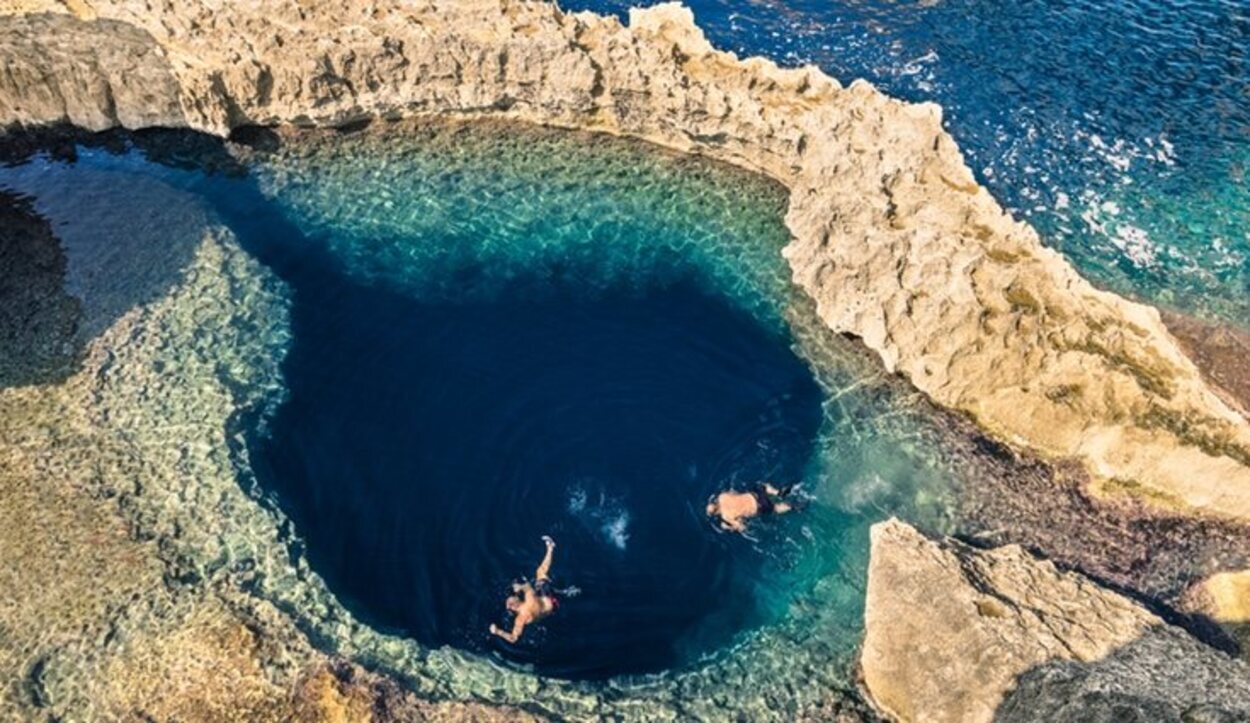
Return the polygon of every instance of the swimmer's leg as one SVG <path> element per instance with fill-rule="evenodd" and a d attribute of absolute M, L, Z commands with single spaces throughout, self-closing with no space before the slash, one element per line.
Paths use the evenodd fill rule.
<path fill-rule="evenodd" d="M 785 498 L 790 496 L 794 493 L 801 487 L 801 483 L 791 483 L 779 488 L 769 483 L 764 483 L 762 486 L 767 494 L 771 497 L 780 498 Z"/>
<path fill-rule="evenodd" d="M 537 568 L 535 577 L 537 582 L 549 579 L 555 545 L 554 540 L 548 536 L 543 536 L 543 540 L 546 545 L 546 551 L 542 561 Z"/>
<path fill-rule="evenodd" d="M 491 624 L 489 628 L 489 632 L 513 644 L 517 642 L 521 636 L 526 626 L 527 621 L 518 616 L 514 621 L 512 629 L 509 631 L 502 630 L 496 624 Z"/>
<path fill-rule="evenodd" d="M 775 502 L 773 508 L 774 514 L 783 514 L 793 510 L 793 506 L 788 503 L 784 502 Z"/>

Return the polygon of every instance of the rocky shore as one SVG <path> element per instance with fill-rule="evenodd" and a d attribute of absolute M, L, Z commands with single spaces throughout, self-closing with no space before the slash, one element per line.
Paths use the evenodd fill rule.
<path fill-rule="evenodd" d="M 492 117 L 625 135 L 729 162 L 773 177 L 789 188 L 789 266 L 830 330 L 860 338 L 886 368 L 1026 462 L 1004 462 L 1004 495 L 965 503 L 990 540 L 1022 538 L 1011 526 L 1030 500 L 1047 499 L 1046 515 L 1100 525 L 1094 536 L 1118 542 L 1093 563 L 1060 522 L 1052 539 L 1029 538 L 1060 560 L 1239 629 L 1246 621 L 1244 572 L 1243 522 L 1250 521 L 1250 427 L 1240 334 L 1212 336 L 1190 322 L 1095 289 L 977 185 L 933 105 L 901 103 L 858 81 L 845 88 L 814 68 L 787 69 L 713 50 L 684 8 L 670 4 L 631 13 L 629 24 L 532 0 L 339 4 L 286 1 L 219 9 L 199 2 L 153 5 L 135 0 L 0 0 L 0 127 L 191 128 L 222 136 L 254 124 L 335 125 L 409 116 Z M 0 604 L 0 669 L 19 673 L 0 686 L 0 715 L 22 717 L 308 720 L 532 718 L 514 708 L 428 701 L 461 697 L 460 690 L 370 672 L 344 658 L 421 655 L 367 636 L 330 601 L 299 599 L 352 641 L 339 656 L 324 653 L 281 607 L 239 591 L 286 584 L 275 558 L 279 533 L 236 482 L 231 421 L 271 404 L 285 330 L 284 291 L 198 210 L 171 198 L 163 211 L 183 213 L 185 238 L 165 239 L 177 264 L 135 270 L 125 279 L 70 280 L 51 228 L 21 198 L 0 195 L 0 220 L 22 243 L 0 248 L 0 269 L 25 282 L 0 294 L 39 313 L 0 319 L 18 355 L 0 359 L 0 528 L 7 560 L 0 578 L 14 594 Z M 1245 717 L 1250 688 L 1247 668 L 1123 596 L 1012 547 L 983 552 L 953 541 L 932 542 L 900 523 L 875 528 L 862 668 L 866 690 L 885 714 L 907 720 L 1079 720 L 1087 712 L 1133 711 L 1152 720 Z M 1189 544 L 1219 551 L 1223 567 L 1190 587 Z M 565 716 L 590 719 L 604 712 L 574 690 Z M 170 428 L 187 428 L 188 449 L 154 453 Z M 872 715 L 831 702 L 815 719 Z M 679 716 L 680 708 L 638 707 L 634 717 Z M 1124 503 L 1117 512 L 1089 511 L 1101 495 Z M 88 554 L 91 577 L 64 562 Z M 205 567 L 182 554 L 192 548 L 216 561 Z M 435 669 L 461 663 L 453 656 L 424 662 Z M 506 688 L 534 685 L 502 674 Z M 51 571 L 34 584 L 28 570 Z"/>
<path fill-rule="evenodd" d="M 1015 221 L 977 184 L 943 125 L 938 106 L 893 101 L 862 81 L 844 87 L 815 68 L 784 69 L 759 58 L 742 60 L 710 47 L 686 9 L 670 4 L 632 12 L 629 24 L 532 0 L 478 0 L 462 3 L 332 5 L 280 2 L 221 11 L 195 3 L 157 8 L 132 0 L 79 0 L 54 13 L 32 12 L 3 19 L 0 46 L 9 70 L 0 80 L 0 125 L 66 123 L 89 129 L 154 126 L 187 127 L 223 135 L 243 125 L 346 123 L 366 118 L 421 114 L 488 115 L 624 134 L 746 166 L 780 179 L 791 191 L 787 223 L 794 238 L 786 251 L 796 282 L 816 300 L 821 318 L 838 332 L 854 335 L 936 402 L 969 415 L 995 438 L 1053 459 L 1078 459 L 1102 492 L 1135 494 L 1158 504 L 1250 520 L 1250 423 L 1211 389 L 1151 308 L 1094 289 L 1026 225 Z M 57 6 L 43 1 L 25 7 L 36 12 Z"/>
<path fill-rule="evenodd" d="M 1250 666 L 1200 643 L 1131 600 L 1072 572 L 1064 572 L 1014 546 L 981 551 L 955 541 L 931 541 L 901 522 L 889 521 L 873 527 L 865 639 L 861 660 L 864 685 L 885 713 L 901 720 L 948 721 L 1078 721 L 1124 719 L 1157 721 L 1240 720 L 1250 716 Z"/>

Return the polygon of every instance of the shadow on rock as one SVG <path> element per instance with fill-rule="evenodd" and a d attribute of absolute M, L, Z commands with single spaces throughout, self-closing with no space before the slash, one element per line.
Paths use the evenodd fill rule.
<path fill-rule="evenodd" d="M 73 371 L 69 361 L 90 341 L 131 310 L 163 298 L 180 279 L 216 217 L 196 195 L 162 179 L 129 172 L 122 163 L 82 160 L 88 149 L 115 155 L 137 149 L 148 159 L 172 169 L 235 174 L 244 172 L 218 141 L 195 133 L 159 131 L 129 135 L 110 133 L 92 135 L 46 130 L 5 135 L 0 143 L 10 164 L 0 169 L 0 188 L 6 188 L 5 216 L 3 260 L 4 342 L 9 351 L 4 356 L 0 385 L 53 381 Z"/>
<path fill-rule="evenodd" d="M 78 352 L 74 339 L 82 317 L 81 305 L 65 291 L 66 257 L 48 222 L 35 211 L 31 199 L 0 190 L 0 387 L 35 384 L 62 380 L 74 371 Z"/>
<path fill-rule="evenodd" d="M 1002 723 L 1037 721 L 1095 723 L 1103 721 L 1157 723 L 1244 721 L 1250 719 L 1250 666 L 1212 649 L 1174 628 L 1156 627 L 1102 659 L 1092 662 L 1053 661 L 1024 672 L 997 710 L 993 720 Z"/>

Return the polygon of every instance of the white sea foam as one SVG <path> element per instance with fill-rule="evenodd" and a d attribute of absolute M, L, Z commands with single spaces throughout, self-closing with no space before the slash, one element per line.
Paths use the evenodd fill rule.
<path fill-rule="evenodd" d="M 567 504 L 567 508 L 570 513 L 574 515 L 578 515 L 585 509 L 587 502 L 587 494 L 584 488 L 579 486 L 571 489 Z"/>
<path fill-rule="evenodd" d="M 630 538 L 629 527 L 631 516 L 620 500 L 609 496 L 604 490 L 600 489 L 593 502 L 585 486 L 578 484 L 568 490 L 567 511 L 592 530 L 597 529 L 610 544 L 622 551 L 626 549 Z"/>
<path fill-rule="evenodd" d="M 626 549 L 630 535 L 628 529 L 630 518 L 628 511 L 620 511 L 617 515 L 604 524 L 601 529 L 610 541 L 619 549 L 623 551 Z"/>
<path fill-rule="evenodd" d="M 1110 239 L 1137 267 L 1147 267 L 1155 265 L 1158 260 L 1158 247 L 1154 244 L 1145 230 L 1130 224 L 1119 224 Z"/>

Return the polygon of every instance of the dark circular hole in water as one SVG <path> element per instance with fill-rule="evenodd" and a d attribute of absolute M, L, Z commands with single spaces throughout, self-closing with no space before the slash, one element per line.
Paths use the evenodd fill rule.
<path fill-rule="evenodd" d="M 414 636 L 422 643 L 498 653 L 548 675 L 590 679 L 676 667 L 731 641 L 736 632 L 764 622 L 752 591 L 761 558 L 751 545 L 713 530 L 702 513 L 708 495 L 736 480 L 799 478 L 809 457 L 821 416 L 819 387 L 783 337 L 690 282 L 650 289 L 596 292 L 520 282 L 489 301 L 425 302 L 304 265 L 294 283 L 293 344 L 284 366 L 290 397 L 254 446 L 253 461 L 263 484 L 273 489 L 305 541 L 310 562 L 352 611 L 374 625 Z M 553 574 L 557 587 L 576 587 L 553 617 L 530 629 L 515 647 L 487 635 L 488 624 L 509 622 L 502 605 L 511 580 L 535 573 L 545 533 L 558 540 Z"/>

